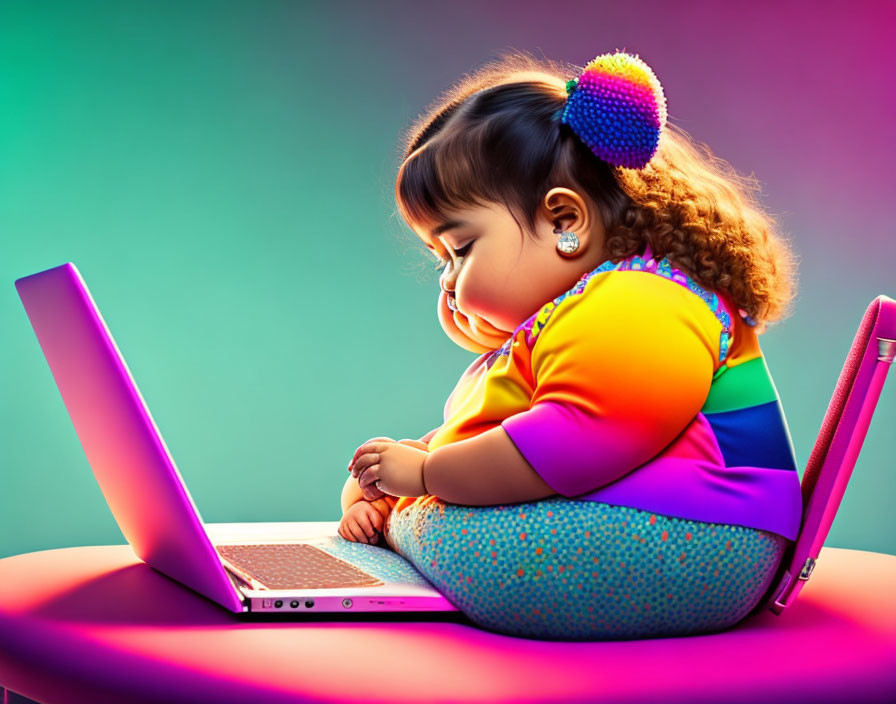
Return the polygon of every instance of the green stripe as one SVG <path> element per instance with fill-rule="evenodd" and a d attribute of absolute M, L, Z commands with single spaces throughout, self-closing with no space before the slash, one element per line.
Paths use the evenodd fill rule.
<path fill-rule="evenodd" d="M 714 375 L 709 394 L 701 412 L 706 413 L 717 413 L 742 409 L 778 400 L 778 396 L 763 356 L 760 356 L 733 367 L 722 366 Z"/>

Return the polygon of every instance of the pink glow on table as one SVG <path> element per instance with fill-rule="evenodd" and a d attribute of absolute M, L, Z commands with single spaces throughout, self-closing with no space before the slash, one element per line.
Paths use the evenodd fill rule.
<path fill-rule="evenodd" d="M 692 701 L 885 701 L 885 693 L 896 694 L 896 562 L 894 555 L 824 548 L 817 569 L 793 608 L 780 617 L 764 612 L 723 633 L 695 637 L 613 642 L 548 642 L 498 635 L 461 622 L 247 622 L 140 563 L 128 546 L 102 546 L 44 551 L 0 559 L 0 685 L 44 701 L 132 701 L 292 702 L 306 700 L 386 702 L 453 701 Z"/>

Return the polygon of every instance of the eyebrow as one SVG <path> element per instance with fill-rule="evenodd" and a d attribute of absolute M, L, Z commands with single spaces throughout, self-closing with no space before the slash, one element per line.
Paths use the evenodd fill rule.
<path fill-rule="evenodd" d="M 431 232 L 432 236 L 436 237 L 451 229 L 467 226 L 469 223 L 463 221 L 453 220 L 449 220 L 435 227 Z"/>

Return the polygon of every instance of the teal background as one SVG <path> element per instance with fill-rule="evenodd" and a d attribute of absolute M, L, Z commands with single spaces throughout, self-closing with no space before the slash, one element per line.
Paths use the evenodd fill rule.
<path fill-rule="evenodd" d="M 437 278 L 430 261 L 395 211 L 393 191 L 400 132 L 442 89 L 504 48 L 517 48 L 582 65 L 599 53 L 619 48 L 638 53 L 658 72 L 673 121 L 763 186 L 762 198 L 801 257 L 799 288 L 792 315 L 759 338 L 788 416 L 799 465 L 804 467 L 860 317 L 874 295 L 896 295 L 892 201 L 894 54 L 884 35 L 894 18 L 893 3 L 821 3 L 813 15 L 805 3 L 594 3 L 440 2 L 52 3 L 4 2 L 0 9 L 0 557 L 47 548 L 124 542 L 89 467 L 13 285 L 15 279 L 71 260 L 81 270 L 206 521 L 336 520 L 348 460 L 357 446 L 373 435 L 418 438 L 441 423 L 444 401 L 474 355 L 457 347 L 443 334 L 436 317 Z M 896 496 L 891 431 L 896 415 L 896 394 L 889 380 L 827 544 L 896 554 L 892 505 Z"/>

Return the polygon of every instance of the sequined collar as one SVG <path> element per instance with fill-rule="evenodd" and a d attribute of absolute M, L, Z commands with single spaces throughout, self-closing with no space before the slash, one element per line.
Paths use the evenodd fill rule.
<path fill-rule="evenodd" d="M 704 289 L 681 270 L 673 267 L 666 256 L 657 261 L 647 243 L 643 254 L 635 254 L 617 263 L 607 260 L 592 270 L 583 274 L 573 287 L 545 305 L 515 329 L 513 333 L 502 346 L 489 354 L 486 363 L 489 369 L 498 357 L 508 354 L 519 334 L 523 329 L 526 345 L 531 349 L 535 339 L 558 305 L 569 296 L 581 294 L 592 277 L 598 274 L 609 271 L 643 271 L 656 274 L 669 279 L 693 292 L 703 299 L 722 324 L 720 351 L 720 360 L 725 358 L 731 337 L 733 325 L 727 308 L 716 293 Z M 748 324 L 756 325 L 752 320 L 746 317 L 744 311 L 739 312 Z"/>

